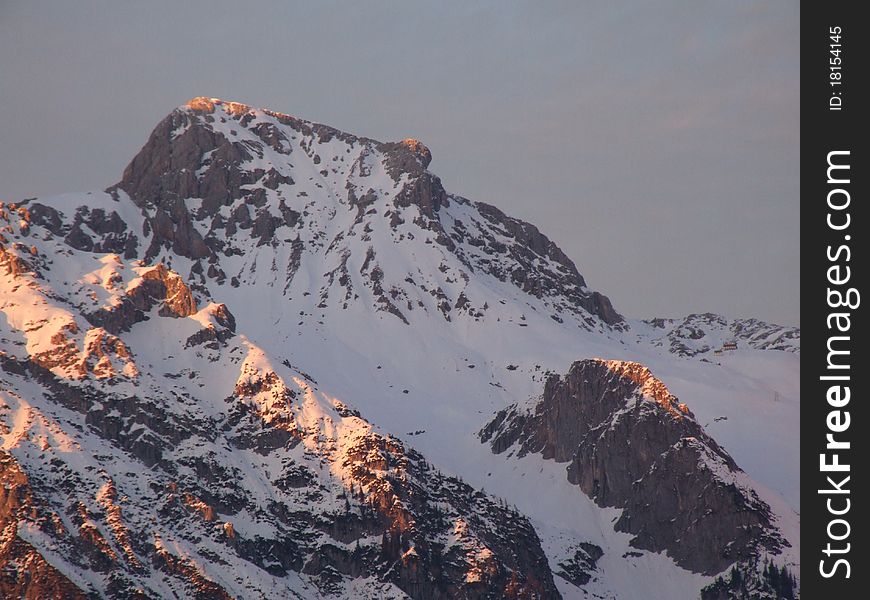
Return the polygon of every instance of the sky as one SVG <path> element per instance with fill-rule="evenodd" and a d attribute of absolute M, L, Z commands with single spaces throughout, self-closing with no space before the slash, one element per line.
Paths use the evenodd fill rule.
<path fill-rule="evenodd" d="M 376 1 L 358 2 L 103 0 L 0 0 L 0 199 L 7 200 L 105 188 L 114 183 L 157 123 L 176 106 L 195 96 L 213 96 L 277 110 L 383 141 L 417 137 L 433 151 L 432 171 L 439 175 L 448 191 L 500 207 L 508 214 L 534 223 L 573 259 L 591 287 L 609 295 L 618 311 L 631 317 L 676 316 L 708 311 L 799 326 L 799 3 L 789 0 L 757 2 L 639 1 L 564 2 Z"/>

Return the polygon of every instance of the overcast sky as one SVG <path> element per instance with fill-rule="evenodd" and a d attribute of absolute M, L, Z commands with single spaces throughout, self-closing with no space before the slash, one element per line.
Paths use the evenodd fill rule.
<path fill-rule="evenodd" d="M 384 141 L 416 136 L 433 150 L 431 170 L 440 175 L 448 191 L 493 204 L 540 227 L 572 257 L 591 286 L 609 295 L 617 309 L 632 317 L 677 316 L 705 310 L 799 325 L 799 3 L 791 0 L 756 2 L 324 2 L 254 1 L 0 0 L 0 198 L 7 200 L 102 188 L 114 183 L 162 116 L 194 95 L 214 96 L 278 110 Z"/>

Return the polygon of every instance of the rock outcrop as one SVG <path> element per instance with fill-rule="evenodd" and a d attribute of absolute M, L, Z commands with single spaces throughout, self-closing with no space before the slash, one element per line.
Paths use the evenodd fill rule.
<path fill-rule="evenodd" d="M 421 236 L 437 246 L 443 262 L 456 262 L 461 268 L 439 280 L 412 287 L 407 273 L 377 274 L 372 263 L 363 285 L 372 289 L 378 308 L 408 323 L 407 312 L 420 307 L 415 297 L 436 298 L 434 309 L 449 320 L 461 311 L 480 319 L 484 302 L 456 310 L 459 295 L 447 297 L 451 282 L 477 270 L 487 273 L 556 309 L 577 315 L 587 327 L 597 327 L 597 320 L 609 327 L 624 328 L 624 321 L 606 296 L 588 288 L 573 262 L 535 226 L 507 216 L 495 207 L 448 194 L 439 178 L 428 170 L 433 155 L 423 143 L 412 138 L 390 143 L 379 142 L 278 113 L 211 98 L 196 98 L 165 117 L 124 172 L 120 182 L 108 190 L 116 197 L 124 191 L 144 215 L 145 261 L 172 253 L 195 261 L 201 278 L 238 285 L 242 274 L 226 274 L 220 257 L 245 255 L 251 245 L 273 247 L 314 234 L 286 266 L 289 287 L 303 254 L 322 252 L 321 235 L 329 226 L 318 222 L 309 202 L 302 210 L 290 206 L 296 199 L 308 197 L 296 180 L 306 176 L 318 188 L 345 200 L 335 210 L 352 210 L 356 216 L 349 229 L 335 237 L 325 252 L 340 255 L 350 252 L 342 243 L 352 236 L 365 235 L 385 220 L 397 242 L 407 242 Z M 74 224 L 67 234 L 68 244 L 86 250 L 124 247 L 124 252 L 133 253 L 138 242 L 115 218 L 102 217 L 100 231 L 111 229 L 113 237 L 98 243 Z M 357 296 L 345 263 L 329 274 L 331 286 L 339 285 L 346 301 Z M 41 207 L 39 220 L 59 229 L 55 215 Z M 329 290 L 322 291 L 323 303 L 329 302 Z M 459 220 L 450 210 L 469 215 Z"/>
<path fill-rule="evenodd" d="M 310 583 L 309 593 L 350 598 L 359 584 L 380 597 L 432 599 L 469 598 L 560 598 L 535 529 L 523 515 L 455 478 L 444 475 L 396 438 L 375 433 L 367 422 L 341 404 L 322 404 L 316 391 L 286 368 L 284 376 L 245 361 L 238 381 L 222 412 L 205 414 L 196 406 L 158 398 L 144 402 L 95 382 L 83 389 L 66 383 L 35 363 L 2 357 L 3 385 L 18 387 L 25 381 L 42 386 L 53 400 L 37 411 L 15 394 L 3 394 L 1 425 L 8 435 L 17 423 L 26 423 L 17 440 L 20 453 L 42 453 L 47 461 L 30 472 L 36 488 L 66 491 L 43 510 L 13 457 L 0 453 L 0 527 L 0 558 L 4 559 L 0 590 L 27 598 L 164 597 L 164 590 L 204 599 L 232 598 L 222 574 L 228 568 L 249 574 L 234 589 L 245 589 L 244 597 L 276 597 L 260 582 L 287 579 L 294 572 Z M 39 527 L 51 542 L 53 556 L 89 575 L 88 590 L 80 590 L 15 533 L 19 527 Z M 88 428 L 73 441 L 63 435 L 48 408 L 69 410 L 81 415 Z M 252 487 L 239 461 L 252 471 L 258 463 L 276 465 L 259 473 L 270 480 Z M 100 448 L 84 469 L 78 468 L 82 446 Z M 235 343 L 216 349 L 229 357 L 245 346 Z M 59 513 L 73 515 L 74 530 L 65 527 Z M 217 307 L 210 314 L 228 321 L 227 312 Z"/>
<path fill-rule="evenodd" d="M 158 315 L 165 317 L 187 317 L 197 312 L 196 303 L 190 289 L 179 275 L 167 269 L 163 264 L 159 263 L 152 268 L 141 269 L 140 280 L 128 288 L 117 304 L 84 315 L 93 326 L 104 328 L 108 332 L 116 335 L 129 330 L 135 324 L 147 319 L 147 313 L 159 304 Z"/>
<path fill-rule="evenodd" d="M 641 364 L 593 359 L 575 362 L 565 376 L 553 375 L 547 380 L 542 397 L 529 409 L 514 406 L 502 411 L 481 431 L 481 437 L 497 454 L 512 449 L 520 456 L 539 452 L 543 459 L 566 463 L 566 477 L 600 505 L 624 509 L 614 528 L 634 535 L 633 546 L 655 552 L 664 551 L 683 567 L 699 573 L 716 574 L 738 561 L 749 560 L 763 551 L 777 553 L 784 543 L 774 524 L 770 508 L 757 495 L 731 457 L 696 422 L 690 410 Z"/>
<path fill-rule="evenodd" d="M 237 332 L 236 318 L 225 303 L 211 302 L 199 311 L 190 285 L 162 262 L 149 267 L 112 253 L 93 258 L 87 250 L 73 249 L 83 268 L 61 298 L 27 264 L 3 272 L 4 312 L 12 328 L 0 353 L 0 437 L 17 455 L 0 452 L 0 561 L 0 592 L 11 598 L 160 598 L 169 596 L 211 599 L 284 597 L 292 592 L 303 597 L 464 598 L 560 598 L 538 535 L 526 516 L 456 478 L 443 474 L 396 438 L 378 433 L 357 412 L 313 387 L 309 377 L 286 364 L 273 369 L 265 353 Z M 166 355 L 128 346 L 145 321 L 162 332 L 151 337 Z M 239 376 L 215 396 L 198 391 L 235 371 Z M 19 266 L 31 252 L 13 242 L 5 263 Z M 54 276 L 57 257 L 44 261 L 45 277 Z M 157 360 L 172 371 L 154 370 Z M 42 236 L 48 229 L 40 223 L 34 229 Z M 163 357 L 183 357 L 177 364 Z"/>

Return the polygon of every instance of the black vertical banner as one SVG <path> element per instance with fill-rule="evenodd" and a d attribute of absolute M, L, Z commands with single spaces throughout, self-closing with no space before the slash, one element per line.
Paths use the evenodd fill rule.
<path fill-rule="evenodd" d="M 867 83 L 869 26 L 858 14 L 862 4 L 845 2 L 804 3 L 801 12 L 801 283 L 802 298 L 801 431 L 801 598 L 828 598 L 847 599 L 870 598 L 866 558 L 870 541 L 863 516 L 870 507 L 867 492 L 870 476 L 865 466 L 870 448 L 870 413 L 867 409 L 866 381 L 870 376 L 859 357 L 867 356 L 867 334 L 864 302 L 870 302 L 870 296 L 862 297 L 867 268 L 866 239 L 870 232 L 866 207 L 868 200 L 868 106 Z"/>

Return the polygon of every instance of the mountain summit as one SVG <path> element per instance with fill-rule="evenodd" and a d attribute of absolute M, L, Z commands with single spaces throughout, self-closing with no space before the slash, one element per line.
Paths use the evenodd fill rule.
<path fill-rule="evenodd" d="M 752 320 L 731 320 L 712 314 L 640 321 L 619 314 L 606 296 L 590 288 L 570 258 L 533 225 L 448 191 L 433 172 L 430 149 L 416 139 L 382 143 L 277 112 L 201 96 L 174 110 L 160 122 L 117 183 L 106 190 L 0 205 L 0 521 L 0 595 L 33 598 L 588 598 L 794 598 L 799 578 L 796 449 L 800 331 Z"/>
<path fill-rule="evenodd" d="M 495 207 L 446 193 L 439 178 L 427 170 L 432 153 L 418 140 L 382 143 L 268 110 L 254 110 L 243 104 L 197 97 L 162 120 L 111 192 L 125 191 L 136 206 L 141 208 L 151 237 L 143 253 L 149 261 L 167 251 L 191 259 L 204 280 L 243 282 L 247 276 L 226 258 L 266 256 L 277 266 L 273 277 L 284 293 L 294 293 L 293 280 L 300 264 L 318 265 L 326 280 L 316 291 L 322 303 L 363 301 L 408 323 L 414 312 L 439 313 L 447 320 L 463 315 L 480 319 L 491 297 L 471 283 L 471 274 L 485 274 L 544 303 L 552 313 L 567 311 L 581 317 L 590 328 L 599 320 L 611 327 L 623 321 L 606 297 L 589 289 L 572 261 L 533 225 L 506 216 Z M 386 257 L 400 261 L 394 265 L 382 264 Z M 420 263 L 438 269 L 423 272 Z"/>

